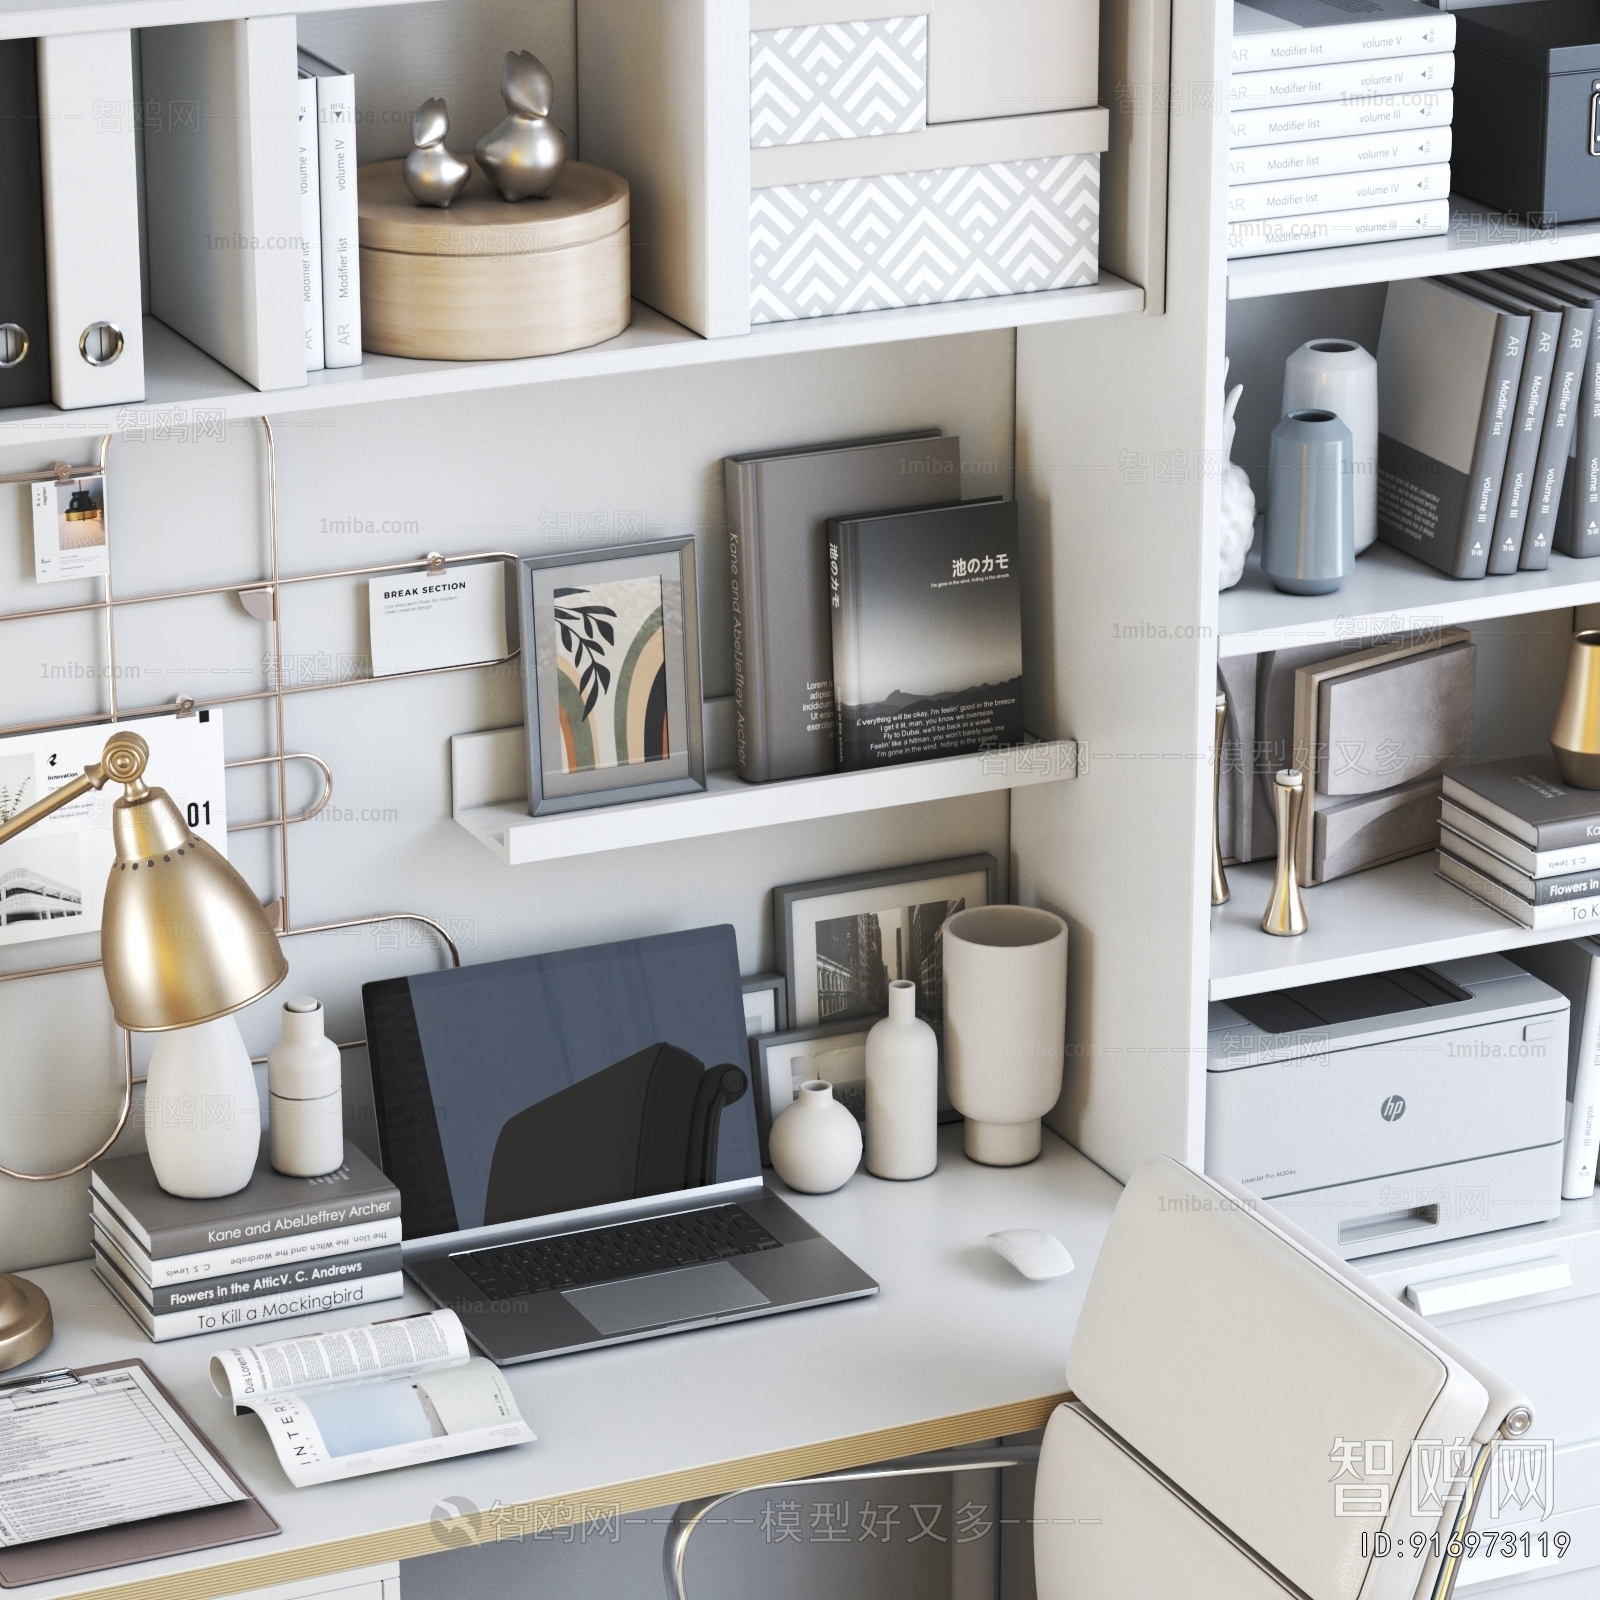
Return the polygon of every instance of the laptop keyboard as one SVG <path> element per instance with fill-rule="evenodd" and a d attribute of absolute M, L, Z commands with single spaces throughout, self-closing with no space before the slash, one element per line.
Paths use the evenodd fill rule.
<path fill-rule="evenodd" d="M 488 1299 L 498 1300 L 638 1276 L 779 1248 L 781 1244 L 738 1205 L 727 1205 L 452 1255 L 451 1259 Z"/>

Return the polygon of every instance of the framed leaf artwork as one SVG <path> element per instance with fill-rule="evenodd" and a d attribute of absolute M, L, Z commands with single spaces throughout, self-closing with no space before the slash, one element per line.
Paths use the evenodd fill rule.
<path fill-rule="evenodd" d="M 694 540 L 684 539 L 623 546 L 584 554 L 523 558 L 518 567 L 530 774 L 529 812 L 539 815 L 705 789 Z"/>

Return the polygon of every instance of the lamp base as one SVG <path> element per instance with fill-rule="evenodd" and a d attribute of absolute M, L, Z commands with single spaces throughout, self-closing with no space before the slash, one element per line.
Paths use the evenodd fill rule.
<path fill-rule="evenodd" d="M 24 1363 L 45 1349 L 53 1338 L 53 1321 L 49 1301 L 44 1292 L 28 1280 L 0 1272 L 0 1370 L 5 1370 Z"/>

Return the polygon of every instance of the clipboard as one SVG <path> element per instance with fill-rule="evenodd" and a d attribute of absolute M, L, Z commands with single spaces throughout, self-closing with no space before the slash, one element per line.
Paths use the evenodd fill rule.
<path fill-rule="evenodd" d="M 217 1469 L 246 1496 L 241 1501 L 180 1512 L 0 1549 L 0 1588 L 9 1589 L 278 1534 L 281 1529 L 207 1437 L 143 1361 L 134 1359 L 72 1369 L 73 1378 L 137 1367 L 183 1421 Z"/>

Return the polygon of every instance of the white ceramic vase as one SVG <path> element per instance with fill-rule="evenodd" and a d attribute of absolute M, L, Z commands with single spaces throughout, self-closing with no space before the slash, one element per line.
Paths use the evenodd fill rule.
<path fill-rule="evenodd" d="M 282 1034 L 268 1055 L 269 1141 L 272 1167 L 282 1174 L 303 1177 L 320 1177 L 341 1167 L 344 1157 L 342 1075 L 339 1049 L 324 1033 L 324 1007 L 312 996 L 287 1000 L 282 1009 Z"/>
<path fill-rule="evenodd" d="M 802 1084 L 793 1102 L 774 1120 L 769 1135 L 769 1151 L 775 1171 L 790 1187 L 804 1193 L 828 1193 L 839 1188 L 855 1173 L 864 1147 L 860 1126 L 850 1112 L 834 1098 L 831 1084 L 819 1078 Z"/>
<path fill-rule="evenodd" d="M 1014 906 L 993 906 L 959 912 L 945 923 L 943 936 L 946 1067 L 950 1100 L 965 1119 L 964 1147 L 969 1159 L 992 1166 L 1020 1165 L 1037 1158 L 1041 1147 L 1041 1118 L 1058 1100 L 1063 1078 L 1068 930 L 1061 918 L 1045 910 Z"/>
<path fill-rule="evenodd" d="M 1354 547 L 1358 555 L 1376 540 L 1376 482 L 1378 420 L 1377 365 L 1373 356 L 1353 340 L 1329 338 L 1311 340 L 1294 351 L 1286 360 L 1281 415 L 1306 408 L 1332 411 L 1350 430 L 1352 437 Z"/>
<path fill-rule="evenodd" d="M 1246 470 L 1228 460 L 1224 465 L 1221 488 L 1221 530 L 1219 544 L 1219 591 L 1231 588 L 1240 581 L 1254 537 L 1256 503 Z M 1242 397 L 1242 385 L 1235 385 L 1225 396 L 1224 455 L 1230 457 L 1236 430 L 1236 411 Z M 1225 360 L 1224 385 L 1229 365 Z"/>
<path fill-rule="evenodd" d="M 157 1034 L 146 1079 L 145 1128 L 147 1148 L 157 1181 L 166 1192 L 185 1198 L 213 1198 L 236 1193 L 250 1181 L 260 1149 L 260 1111 L 251 1061 L 232 1014 L 203 1024 Z"/>
<path fill-rule="evenodd" d="M 889 993 L 889 1015 L 870 1029 L 865 1048 L 866 1104 L 865 1154 L 867 1170 L 877 1177 L 898 1180 L 921 1179 L 937 1168 L 938 1040 L 932 1028 L 915 1014 L 916 985 L 909 980 L 893 980 Z"/>

